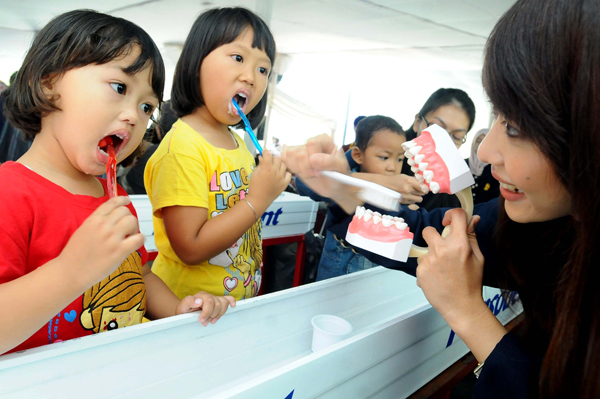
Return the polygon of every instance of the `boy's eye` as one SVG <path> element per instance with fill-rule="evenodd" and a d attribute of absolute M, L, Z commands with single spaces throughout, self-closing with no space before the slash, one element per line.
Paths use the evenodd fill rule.
<path fill-rule="evenodd" d="M 145 103 L 140 106 L 143 111 L 146 115 L 152 115 L 152 114 L 154 110 L 154 106 L 151 104 Z"/>
<path fill-rule="evenodd" d="M 380 159 L 384 160 L 384 161 L 388 159 L 388 157 L 386 156 L 380 156 Z"/>
<path fill-rule="evenodd" d="M 126 85 L 122 83 L 110 83 L 110 86 L 119 94 L 124 95 L 126 92 Z"/>
<path fill-rule="evenodd" d="M 506 121 L 504 121 L 503 124 L 504 125 L 506 130 L 506 134 L 510 137 L 516 138 L 517 137 L 520 135 L 520 131 L 511 125 Z"/>
<path fill-rule="evenodd" d="M 241 55 L 235 54 L 237 55 L 233 55 L 232 58 L 237 62 L 241 62 L 239 63 L 243 62 L 243 57 Z"/>
<path fill-rule="evenodd" d="M 269 72 L 267 68 L 261 67 L 260 66 L 259 71 L 260 73 L 264 75 L 268 75 L 268 71 Z"/>

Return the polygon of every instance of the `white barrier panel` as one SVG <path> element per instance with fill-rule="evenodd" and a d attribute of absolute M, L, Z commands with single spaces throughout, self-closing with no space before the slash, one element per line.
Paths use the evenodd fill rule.
<path fill-rule="evenodd" d="M 183 315 L 33 349 L 20 353 L 0 356 L 0 397 L 5 398 L 197 398 L 266 398 L 270 399 L 349 398 L 404 399 L 469 351 L 464 343 L 453 335 L 441 316 L 430 306 L 413 278 L 403 273 L 378 267 L 372 269 L 239 302 L 216 324 L 205 328 L 197 321 L 198 313 Z M 348 338 L 316 353 L 311 353 L 312 317 L 318 314 L 333 314 L 348 320 L 355 327 Z M 498 317 L 504 324 L 516 315 L 497 296 L 499 290 L 487 290 L 483 297 L 498 310 Z"/>
<path fill-rule="evenodd" d="M 263 225 L 263 239 L 303 234 L 313 229 L 316 219 L 318 203 L 307 197 L 303 197 L 293 193 L 283 192 L 269 207 L 262 217 Z M 131 195 L 132 204 L 137 211 L 140 228 L 140 232 L 146 236 L 146 241 L 145 246 L 147 250 L 156 250 L 154 238 L 154 230 L 152 216 L 152 207 L 147 195 Z"/>

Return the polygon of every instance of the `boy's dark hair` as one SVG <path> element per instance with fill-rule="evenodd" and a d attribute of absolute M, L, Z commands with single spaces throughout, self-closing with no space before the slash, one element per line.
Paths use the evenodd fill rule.
<path fill-rule="evenodd" d="M 41 129 L 41 118 L 52 112 L 61 110 L 43 93 L 43 80 L 53 74 L 60 75 L 72 69 L 92 64 L 105 64 L 120 56 L 126 56 L 137 43 L 142 51 L 133 64 L 123 71 L 128 74 L 134 74 L 148 67 L 152 68 L 151 85 L 160 102 L 162 101 L 165 75 L 163 61 L 159 51 L 150 36 L 140 27 L 127 20 L 89 10 L 76 10 L 59 15 L 50 21 L 36 36 L 20 69 L 8 89 L 1 94 L 5 97 L 4 111 L 9 122 L 21 130 L 27 138 L 33 138 Z"/>
<path fill-rule="evenodd" d="M 392 118 L 380 115 L 366 116 L 361 120 L 356 127 L 356 132 L 355 145 L 363 152 L 368 148 L 369 143 L 375 134 L 382 130 L 389 130 L 400 135 L 406 135 L 401 126 Z"/>
<path fill-rule="evenodd" d="M 233 42 L 246 28 L 250 27 L 254 30 L 253 47 L 265 51 L 273 66 L 275 61 L 276 47 L 274 39 L 268 27 L 263 20 L 251 11 L 244 8 L 236 7 L 232 8 L 215 8 L 202 13 L 195 21 L 186 40 L 180 57 L 176 66 L 171 96 L 172 107 L 179 118 L 191 114 L 195 109 L 204 105 L 204 100 L 201 93 L 200 82 L 200 66 L 207 55 L 220 46 Z M 267 104 L 267 91 L 256 106 L 247 116 L 253 128 L 257 127 L 263 119 Z M 237 126 L 242 127 L 244 123 L 240 122 Z"/>
<path fill-rule="evenodd" d="M 466 92 L 460 89 L 450 88 L 440 88 L 429 97 L 419 112 L 420 117 L 424 117 L 429 113 L 436 110 L 441 107 L 447 105 L 454 105 L 463 110 L 467 114 L 469 121 L 469 125 L 467 132 L 471 130 L 475 120 L 475 105 Z"/>

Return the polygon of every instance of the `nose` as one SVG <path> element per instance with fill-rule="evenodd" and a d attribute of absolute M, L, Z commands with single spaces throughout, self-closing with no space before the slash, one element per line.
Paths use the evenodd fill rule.
<path fill-rule="evenodd" d="M 125 107 L 122 111 L 120 115 L 120 119 L 125 122 L 132 127 L 134 127 L 138 122 L 139 115 L 138 114 L 138 108 L 137 104 L 129 103 L 127 103 Z"/>
<path fill-rule="evenodd" d="M 477 154 L 480 160 L 482 161 L 496 166 L 501 164 L 503 159 L 500 149 L 498 140 L 503 133 L 503 127 L 498 118 L 496 118 L 493 123 L 488 133 L 478 147 Z"/>
<path fill-rule="evenodd" d="M 240 76 L 240 80 L 245 83 L 251 86 L 255 85 L 254 84 L 255 78 L 255 72 L 256 72 L 253 67 L 248 66 L 244 68 L 241 75 Z"/>

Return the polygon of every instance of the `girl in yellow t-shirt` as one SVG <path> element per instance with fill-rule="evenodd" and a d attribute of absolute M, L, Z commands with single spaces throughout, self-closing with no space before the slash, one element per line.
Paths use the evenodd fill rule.
<path fill-rule="evenodd" d="M 147 164 L 145 171 L 145 183 L 153 208 L 156 246 L 160 252 L 152 268 L 180 298 L 201 289 L 214 295 L 231 295 L 238 299 L 256 296 L 260 285 L 262 257 L 261 215 L 287 186 L 291 177 L 280 159 L 265 151 L 259 166 L 255 166 L 254 159 L 239 136 L 229 128 L 241 124 L 241 119 L 231 102 L 236 101 L 254 127 L 263 118 L 267 102 L 266 89 L 275 54 L 275 42 L 266 24 L 251 11 L 241 8 L 210 9 L 198 17 L 189 33 L 176 68 L 171 98 L 172 108 L 180 118 L 165 137 Z"/>

